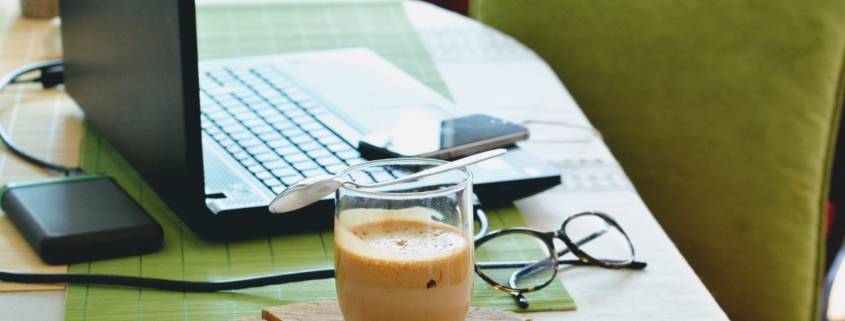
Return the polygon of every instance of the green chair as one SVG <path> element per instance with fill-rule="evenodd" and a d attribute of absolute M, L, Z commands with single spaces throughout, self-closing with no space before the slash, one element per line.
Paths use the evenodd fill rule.
<path fill-rule="evenodd" d="M 802 321 L 817 320 L 822 276 L 822 229 L 834 144 L 840 112 L 845 51 L 845 1 L 741 0 L 680 1 L 674 0 L 475 0 L 470 8 L 476 18 L 511 35 L 533 49 L 551 65 L 618 158 L 645 201 L 725 311 L 733 320 Z"/>

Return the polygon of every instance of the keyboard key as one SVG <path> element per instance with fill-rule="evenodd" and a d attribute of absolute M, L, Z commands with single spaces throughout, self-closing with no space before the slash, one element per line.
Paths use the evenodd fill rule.
<path fill-rule="evenodd" d="M 321 175 L 325 175 L 327 172 L 321 168 L 316 168 L 314 169 L 304 170 L 302 174 L 306 177 L 311 177 Z"/>
<path fill-rule="evenodd" d="M 239 140 L 238 143 L 245 148 L 248 148 L 256 146 L 262 146 L 265 144 L 260 140 L 256 138 L 252 137 L 251 138 L 243 139 L 244 140 Z"/>
<path fill-rule="evenodd" d="M 264 184 L 270 187 L 277 186 L 282 184 L 282 182 L 275 178 L 269 178 L 271 179 L 267 179 L 263 180 Z"/>
<path fill-rule="evenodd" d="M 276 140 L 268 141 L 267 143 L 270 147 L 274 148 L 278 148 L 289 147 L 294 146 L 286 139 L 278 139 L 280 140 Z"/>
<path fill-rule="evenodd" d="M 235 141 L 230 139 L 227 137 L 224 138 L 216 141 L 218 144 L 224 148 L 230 146 L 235 145 L 236 143 Z"/>
<path fill-rule="evenodd" d="M 302 129 L 309 132 L 310 133 L 317 130 L 323 129 L 323 125 L 316 122 L 309 122 L 311 123 L 301 124 L 300 124 Z"/>
<path fill-rule="evenodd" d="M 257 178 L 261 180 L 269 179 L 270 178 L 274 178 L 274 176 L 269 172 L 265 170 L 257 173 L 254 173 Z"/>
<path fill-rule="evenodd" d="M 306 133 L 297 127 L 294 127 L 283 130 L 282 132 L 284 135 L 290 138 L 300 136 L 307 135 Z"/>
<path fill-rule="evenodd" d="M 318 164 L 312 161 L 305 161 L 307 162 L 303 162 L 295 163 L 293 164 L 296 169 L 300 171 L 303 171 L 316 168 L 320 168 Z"/>
<path fill-rule="evenodd" d="M 244 151 L 244 149 L 238 145 L 232 145 L 225 148 L 231 154 L 239 153 Z"/>
<path fill-rule="evenodd" d="M 232 155 L 235 159 L 239 160 L 243 160 L 251 157 L 250 156 L 250 155 L 244 151 L 240 151 L 242 152 L 233 153 Z"/>
<path fill-rule="evenodd" d="M 362 172 L 355 172 L 351 174 L 352 178 L 353 181 L 366 184 L 369 183 L 373 183 L 373 182 L 372 178 L 368 175 Z"/>
<path fill-rule="evenodd" d="M 338 164 L 343 164 L 343 162 L 338 158 L 333 155 L 330 156 L 322 157 L 316 159 L 317 163 L 324 167 L 327 166 Z"/>
<path fill-rule="evenodd" d="M 243 125 L 235 123 L 235 124 L 223 126 L 221 129 L 227 133 L 231 134 L 240 133 L 246 131 L 246 129 Z"/>
<path fill-rule="evenodd" d="M 351 149 L 335 153 L 338 157 L 347 161 L 356 158 L 360 156 L 359 152 L 355 150 Z"/>
<path fill-rule="evenodd" d="M 252 158 L 247 158 L 249 159 L 242 160 L 241 163 L 242 165 L 247 167 L 250 166 L 259 164 L 256 160 Z"/>
<path fill-rule="evenodd" d="M 224 139 L 227 138 L 227 135 L 221 132 L 222 133 L 213 134 L 211 135 L 212 137 L 215 141 L 219 141 Z"/>
<path fill-rule="evenodd" d="M 262 144 L 263 145 L 258 145 L 247 148 L 245 149 L 251 154 L 256 155 L 260 154 L 269 153 L 273 151 L 266 146 Z"/>
<path fill-rule="evenodd" d="M 295 144 L 300 145 L 312 142 L 314 142 L 314 139 L 307 135 L 301 135 L 299 136 L 289 137 L 290 140 Z"/>
<path fill-rule="evenodd" d="M 327 145 L 338 144 L 342 144 L 346 145 L 345 142 L 335 135 L 330 135 L 332 136 L 326 136 L 318 137 L 318 139 L 322 144 Z"/>
<path fill-rule="evenodd" d="M 260 154 L 254 155 L 255 159 L 262 163 L 272 161 L 279 160 L 280 158 L 278 155 L 272 152 L 267 152 Z"/>
<path fill-rule="evenodd" d="M 332 155 L 331 152 L 324 148 L 320 147 L 319 149 L 311 150 L 307 151 L 308 156 L 312 158 L 316 159 Z"/>
<path fill-rule="evenodd" d="M 284 112 L 286 116 L 290 118 L 295 120 L 298 124 L 304 124 L 308 122 L 309 120 L 313 122 L 313 118 L 310 117 L 306 112 L 301 109 L 294 109 L 292 110 Z"/>
<path fill-rule="evenodd" d="M 320 149 L 323 149 L 323 146 L 316 142 L 311 142 L 297 145 L 299 148 L 305 151 L 312 151 Z"/>
<path fill-rule="evenodd" d="M 267 168 L 271 170 L 290 167 L 288 166 L 290 165 L 286 162 L 281 160 L 276 160 L 272 161 L 266 162 L 261 163 Z"/>
<path fill-rule="evenodd" d="M 334 174 L 340 173 L 342 171 L 347 168 L 347 166 L 343 164 L 336 164 L 334 165 L 330 165 L 326 166 L 326 169 L 329 173 Z"/>
<path fill-rule="evenodd" d="M 292 185 L 299 181 L 303 179 L 304 177 L 298 174 L 297 175 L 289 176 L 284 177 L 280 178 L 281 182 L 282 182 L 286 185 Z"/>
<path fill-rule="evenodd" d="M 235 140 L 240 142 L 241 141 L 246 140 L 252 138 L 254 138 L 254 135 L 252 133 L 244 131 L 245 132 L 240 132 L 232 134 L 230 134 L 230 137 Z"/>
<path fill-rule="evenodd" d="M 266 142 L 274 141 L 279 140 L 287 141 L 283 136 L 274 130 L 271 132 L 261 133 L 257 135 L 260 139 Z"/>
<path fill-rule="evenodd" d="M 243 122 L 243 125 L 247 128 L 253 129 L 255 127 L 261 126 L 265 125 L 265 122 L 262 120 L 258 118 L 257 118 L 247 121 Z"/>
<path fill-rule="evenodd" d="M 271 117 L 280 116 L 284 117 L 280 113 L 280 112 L 274 109 L 263 109 L 259 111 L 258 110 L 258 115 L 265 119 Z"/>
<path fill-rule="evenodd" d="M 306 155 L 301 153 L 289 154 L 286 153 L 284 156 L 285 160 L 290 163 L 296 163 L 306 161 L 310 161 L 310 160 Z"/>
<path fill-rule="evenodd" d="M 290 145 L 284 147 L 276 148 L 275 151 L 278 154 L 284 156 L 297 154 L 301 154 L 302 153 L 299 148 Z"/>
<path fill-rule="evenodd" d="M 382 171 L 374 173 L 371 173 L 376 182 L 382 182 L 390 180 L 394 178 L 393 176 L 386 172 Z"/>
<path fill-rule="evenodd" d="M 291 167 L 281 167 L 283 168 L 279 168 L 272 170 L 272 174 L 277 177 L 283 177 L 287 176 L 298 175 L 298 171 Z"/>
<path fill-rule="evenodd" d="M 250 128 L 253 132 L 254 133 L 259 135 L 265 133 L 276 133 L 275 129 L 267 125 L 262 124 L 262 125 L 251 127 Z"/>
<path fill-rule="evenodd" d="M 313 137 L 317 137 L 318 138 L 322 137 L 335 136 L 335 133 L 331 132 L 331 131 L 324 128 L 320 128 L 322 129 L 310 130 L 309 132 Z"/>
<path fill-rule="evenodd" d="M 361 163 L 366 162 L 366 160 L 362 158 L 358 157 L 359 158 L 347 159 L 346 162 L 348 165 L 353 166 Z"/>
<path fill-rule="evenodd" d="M 279 194 L 285 190 L 285 185 L 279 185 L 277 186 L 273 186 L 271 189 L 274 193 Z"/>
<path fill-rule="evenodd" d="M 350 150 L 354 150 L 348 144 L 342 143 L 335 143 L 337 144 L 333 144 L 327 145 L 327 148 L 333 152 L 338 153 L 344 152 Z"/>
<path fill-rule="evenodd" d="M 265 171 L 264 167 L 260 165 L 256 164 L 257 165 L 248 166 L 247 168 L 250 172 L 255 173 L 261 172 Z"/>

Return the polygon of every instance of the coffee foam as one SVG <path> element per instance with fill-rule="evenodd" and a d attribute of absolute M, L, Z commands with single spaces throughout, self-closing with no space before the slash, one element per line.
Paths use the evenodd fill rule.
<path fill-rule="evenodd" d="M 417 207 L 406 209 L 392 210 L 380 209 L 354 210 L 350 213 L 341 213 L 341 219 L 335 225 L 337 242 L 345 251 L 369 258 L 390 261 L 414 261 L 448 257 L 464 250 L 469 242 L 461 229 L 433 220 L 432 212 L 436 214 L 438 218 L 441 214 L 429 209 Z"/>
<path fill-rule="evenodd" d="M 379 249 L 397 253 L 408 253 L 427 254 L 449 252 L 464 246 L 465 242 L 461 235 L 442 227 L 418 222 L 405 222 L 387 221 L 389 222 L 365 224 L 354 229 L 353 233 L 362 240 L 372 246 Z"/>

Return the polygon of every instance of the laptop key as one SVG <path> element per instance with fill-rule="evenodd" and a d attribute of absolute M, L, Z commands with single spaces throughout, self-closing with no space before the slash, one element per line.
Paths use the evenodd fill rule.
<path fill-rule="evenodd" d="M 336 153 L 336 155 L 340 158 L 348 161 L 349 160 L 359 157 L 360 155 L 358 151 L 351 149 Z"/>
<path fill-rule="evenodd" d="M 263 124 L 256 126 L 250 128 L 254 133 L 259 135 L 265 133 L 276 133 L 276 130 L 269 126 L 264 124 L 262 123 Z"/>
<path fill-rule="evenodd" d="M 322 144 L 327 145 L 338 144 L 342 144 L 346 145 L 345 142 L 335 135 L 330 135 L 332 136 L 326 136 L 318 137 L 318 139 Z"/>
<path fill-rule="evenodd" d="M 225 148 L 231 154 L 239 153 L 244 151 L 243 148 L 238 145 L 232 145 Z"/>
<path fill-rule="evenodd" d="M 264 184 L 271 187 L 281 185 L 282 183 L 282 182 L 275 178 L 269 178 L 271 179 L 267 179 L 263 180 Z"/>
<path fill-rule="evenodd" d="M 316 159 L 317 163 L 324 167 L 327 166 L 338 164 L 342 164 L 343 162 L 338 158 L 333 155 L 330 156 L 322 157 Z"/>
<path fill-rule="evenodd" d="M 313 138 L 307 135 L 302 135 L 298 136 L 290 137 L 288 138 L 294 143 L 298 145 L 305 144 L 310 142 L 314 142 Z"/>
<path fill-rule="evenodd" d="M 342 171 L 347 168 L 347 166 L 339 163 L 340 164 L 329 165 L 325 168 L 329 173 L 334 174 L 340 173 Z"/>
<path fill-rule="evenodd" d="M 273 161 L 265 162 L 261 163 L 267 168 L 272 170 L 289 167 L 289 165 L 287 162 L 280 160 L 275 160 Z"/>
<path fill-rule="evenodd" d="M 260 165 L 256 164 L 257 165 L 248 166 L 247 168 L 250 172 L 255 173 L 265 171 L 264 167 Z"/>
<path fill-rule="evenodd" d="M 322 147 L 318 148 L 320 149 L 316 149 L 307 151 L 307 154 L 312 158 L 316 159 L 324 157 L 331 156 L 332 154 L 331 152 L 326 149 Z"/>
<path fill-rule="evenodd" d="M 321 124 L 320 127 L 322 128 L 314 130 L 310 130 L 309 132 L 313 137 L 317 137 L 319 141 L 319 137 L 323 137 L 334 136 L 335 134 L 329 130 L 324 128 L 323 129 Z"/>
<path fill-rule="evenodd" d="M 306 177 L 311 177 L 321 175 L 325 175 L 327 172 L 321 168 L 315 168 L 313 169 L 305 170 L 301 173 Z"/>
<path fill-rule="evenodd" d="M 230 132 L 230 137 L 235 140 L 241 142 L 239 141 L 246 140 L 252 138 L 254 138 L 254 134 L 244 131 L 243 132 L 231 133 Z"/>
<path fill-rule="evenodd" d="M 290 163 L 294 163 L 306 161 L 310 161 L 310 159 L 304 154 L 300 153 L 296 153 L 294 154 L 285 154 L 284 157 L 286 161 Z"/>
<path fill-rule="evenodd" d="M 283 138 L 281 139 L 269 141 L 267 143 L 270 147 L 275 148 L 279 148 L 290 147 L 294 146 L 286 139 Z"/>
<path fill-rule="evenodd" d="M 272 152 L 268 152 L 260 154 L 254 156 L 257 161 L 264 163 L 262 162 L 267 162 L 277 160 L 281 159 L 280 158 L 279 156 Z"/>
<path fill-rule="evenodd" d="M 274 193 L 279 194 L 285 190 L 287 188 L 283 185 L 279 185 L 277 186 L 273 186 L 271 189 Z"/>
<path fill-rule="evenodd" d="M 371 173 L 376 182 L 382 182 L 390 180 L 394 178 L 393 176 L 386 172 L 382 171 L 381 172 Z"/>
<path fill-rule="evenodd" d="M 319 143 L 315 142 L 311 142 L 307 143 L 301 144 L 296 145 L 301 149 L 305 151 L 310 151 L 317 150 L 323 148 Z"/>
<path fill-rule="evenodd" d="M 236 158 L 238 160 L 243 160 L 251 157 L 250 156 L 250 155 L 244 151 L 239 152 L 235 153 L 232 156 Z"/>
<path fill-rule="evenodd" d="M 320 168 L 318 164 L 312 161 L 306 161 L 308 162 L 303 162 L 295 163 L 293 164 L 296 169 L 300 171 L 303 171 L 316 168 Z"/>
<path fill-rule="evenodd" d="M 263 146 L 263 142 L 260 140 L 256 138 L 252 137 L 247 139 L 239 140 L 238 143 L 242 146 L 246 148 L 257 146 Z"/>
<path fill-rule="evenodd" d="M 280 181 L 286 185 L 290 186 L 296 183 L 304 178 L 302 175 L 297 174 L 295 175 L 282 177 L 281 176 Z"/>
<path fill-rule="evenodd" d="M 292 145 L 282 147 L 274 149 L 276 153 L 283 156 L 298 154 L 301 154 L 301 151 L 297 148 Z"/>
<path fill-rule="evenodd" d="M 255 145 L 257 146 L 252 146 L 245 149 L 250 153 L 254 155 L 273 152 L 268 147 L 264 145 Z"/>
<path fill-rule="evenodd" d="M 355 172 L 351 174 L 351 175 L 354 182 L 368 184 L 368 183 L 372 183 L 374 182 L 370 176 L 362 172 Z"/>
<path fill-rule="evenodd" d="M 257 135 L 260 139 L 266 142 L 274 141 L 279 140 L 287 141 L 283 136 L 274 130 L 271 132 L 261 133 Z"/>
<path fill-rule="evenodd" d="M 335 143 L 337 144 L 333 144 L 327 145 L 327 148 L 333 152 L 338 153 L 343 152 L 348 150 L 352 150 L 352 148 L 348 145 L 344 143 Z"/>
<path fill-rule="evenodd" d="M 299 175 L 298 171 L 291 167 L 281 167 L 283 168 L 272 169 L 272 174 L 277 177 L 282 177 L 294 175 Z"/>
<path fill-rule="evenodd" d="M 351 166 L 352 166 L 366 162 L 366 160 L 362 158 L 358 157 L 359 158 L 347 159 L 346 162 L 347 164 Z"/>
<path fill-rule="evenodd" d="M 243 160 L 240 162 L 242 165 L 247 167 L 260 164 L 254 159 L 252 158 L 248 158 L 244 160 Z"/>
<path fill-rule="evenodd" d="M 248 121 L 244 121 L 242 124 L 247 128 L 252 128 L 265 125 L 265 122 L 262 120 L 258 118 L 256 118 Z"/>

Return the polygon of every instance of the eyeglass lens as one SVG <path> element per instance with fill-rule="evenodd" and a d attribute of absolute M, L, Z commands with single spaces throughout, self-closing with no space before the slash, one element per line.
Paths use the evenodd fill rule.
<path fill-rule="evenodd" d="M 633 248 L 624 233 L 604 217 L 596 215 L 581 215 L 571 218 L 563 227 L 563 233 L 585 254 L 596 260 L 612 265 L 623 264 L 631 261 L 634 257 Z"/>
<path fill-rule="evenodd" d="M 531 233 L 504 233 L 476 247 L 476 260 L 479 272 L 485 275 L 499 285 L 509 289 L 520 290 L 527 290 L 547 284 L 555 275 L 556 260 L 552 259 L 553 251 L 542 239 Z"/>

